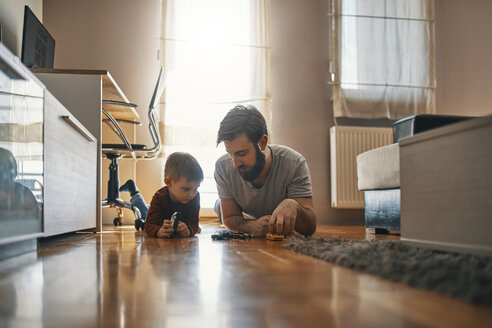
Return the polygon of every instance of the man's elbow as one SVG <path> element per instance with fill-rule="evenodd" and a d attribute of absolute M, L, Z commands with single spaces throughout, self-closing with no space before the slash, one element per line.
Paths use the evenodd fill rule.
<path fill-rule="evenodd" d="M 224 217 L 222 220 L 222 222 L 227 229 L 230 230 L 236 230 L 236 228 L 235 221 L 233 217 Z"/>
<path fill-rule="evenodd" d="M 306 237 L 308 237 L 314 234 L 316 230 L 317 224 L 317 219 L 316 215 L 313 210 L 312 212 L 312 216 L 308 216 L 310 217 L 306 218 L 305 223 L 302 227 L 298 232 Z"/>
<path fill-rule="evenodd" d="M 316 229 L 316 224 L 313 224 L 313 225 L 306 227 L 304 227 L 300 229 L 296 229 L 297 232 L 302 235 L 306 237 L 310 237 L 311 236 L 315 233 Z"/>
<path fill-rule="evenodd" d="M 307 234 L 304 235 L 307 237 L 309 237 L 313 235 L 316 231 L 316 222 L 314 222 L 308 230 Z"/>

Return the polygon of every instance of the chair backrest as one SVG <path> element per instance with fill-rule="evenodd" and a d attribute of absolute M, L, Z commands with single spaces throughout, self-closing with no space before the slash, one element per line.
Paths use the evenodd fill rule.
<path fill-rule="evenodd" d="M 126 158 L 131 157 L 135 159 L 151 159 L 158 156 L 162 149 L 161 140 L 158 127 L 159 117 L 159 113 L 155 108 L 159 101 L 163 91 L 165 89 L 166 75 L 163 67 L 161 67 L 151 100 L 148 111 L 149 125 L 149 129 L 154 145 L 150 148 L 143 145 L 136 145 L 130 144 L 123 132 L 117 121 L 102 107 L 102 111 L 108 118 L 112 125 L 112 127 L 106 120 L 106 122 L 120 138 L 123 141 L 124 145 L 114 144 L 103 144 L 103 154 L 119 154 L 119 158 Z M 135 106 L 134 104 L 121 103 L 120 105 Z"/>
<path fill-rule="evenodd" d="M 149 120 L 149 128 L 154 144 L 154 148 L 151 149 L 156 153 L 154 157 L 160 153 L 162 147 L 161 140 L 158 128 L 159 114 L 155 108 L 157 103 L 158 103 L 166 85 L 166 75 L 163 67 L 161 67 L 159 74 L 153 94 L 149 106 L 148 116 Z"/>
<path fill-rule="evenodd" d="M 149 109 L 154 109 L 156 104 L 159 100 L 166 85 L 166 77 L 165 72 L 163 67 L 161 67 L 158 78 L 151 101 L 149 107 Z"/>

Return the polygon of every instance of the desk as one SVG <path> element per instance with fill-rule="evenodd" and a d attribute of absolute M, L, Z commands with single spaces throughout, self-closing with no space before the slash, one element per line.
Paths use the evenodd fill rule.
<path fill-rule="evenodd" d="M 37 74 L 43 73 L 44 74 L 63 74 L 96 75 L 101 77 L 102 83 L 102 100 L 108 100 L 118 102 L 130 103 L 125 95 L 111 75 L 107 70 L 92 70 L 70 69 L 56 69 L 34 68 L 30 70 Z M 118 104 L 103 104 L 102 107 L 117 120 L 136 123 L 139 124 L 139 115 L 135 108 L 135 107 L 116 105 Z M 107 117 L 103 114 L 102 120 L 107 120 Z"/>
<path fill-rule="evenodd" d="M 92 134 L 97 140 L 98 157 L 97 168 L 97 198 L 98 210 L 96 231 L 102 231 L 102 212 L 101 208 L 102 196 L 102 153 L 101 149 L 102 139 L 102 124 L 106 117 L 102 114 L 101 107 L 108 111 L 115 119 L 127 122 L 135 123 L 139 124 L 139 116 L 134 107 L 122 106 L 111 104 L 103 104 L 103 100 L 109 100 L 128 103 L 128 99 L 109 72 L 105 70 L 54 69 L 41 69 L 37 68 L 31 70 L 46 86 L 51 92 L 65 107 L 69 108 L 72 113 Z"/>

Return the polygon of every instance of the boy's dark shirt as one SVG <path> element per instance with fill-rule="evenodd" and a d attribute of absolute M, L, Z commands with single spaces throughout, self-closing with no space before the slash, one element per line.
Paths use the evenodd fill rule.
<path fill-rule="evenodd" d="M 178 212 L 182 213 L 182 220 L 187 226 L 190 232 L 190 237 L 196 234 L 198 229 L 200 204 L 200 197 L 198 192 L 193 200 L 186 204 L 183 204 L 179 202 L 172 202 L 169 195 L 169 190 L 166 185 L 155 193 L 151 202 L 147 215 L 146 221 L 144 225 L 144 230 L 149 236 L 156 237 L 158 231 L 162 226 L 164 220 L 170 220 L 173 213 Z"/>

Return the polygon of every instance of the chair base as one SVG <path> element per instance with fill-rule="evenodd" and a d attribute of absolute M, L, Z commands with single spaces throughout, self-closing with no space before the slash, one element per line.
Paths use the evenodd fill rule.
<path fill-rule="evenodd" d="M 106 157 L 112 161 L 109 168 L 108 194 L 106 199 L 102 201 L 102 207 L 110 207 L 118 209 L 118 216 L 114 219 L 113 224 L 116 226 L 121 224 L 121 220 L 122 216 L 121 208 L 126 208 L 132 210 L 134 214 L 135 218 L 135 225 L 137 228 L 137 221 L 141 221 L 141 215 L 140 210 L 129 202 L 122 200 L 119 196 L 119 180 L 118 165 L 117 160 L 122 156 L 119 154 L 105 154 Z"/>
<path fill-rule="evenodd" d="M 107 200 L 108 199 L 102 201 L 102 207 L 121 208 L 126 208 L 132 210 L 134 214 L 136 222 L 138 219 L 140 222 L 141 218 L 141 214 L 139 209 L 131 204 L 132 203 L 123 200 L 119 198 L 118 198 L 111 201 Z M 122 215 L 118 215 L 118 216 L 121 220 Z"/>

